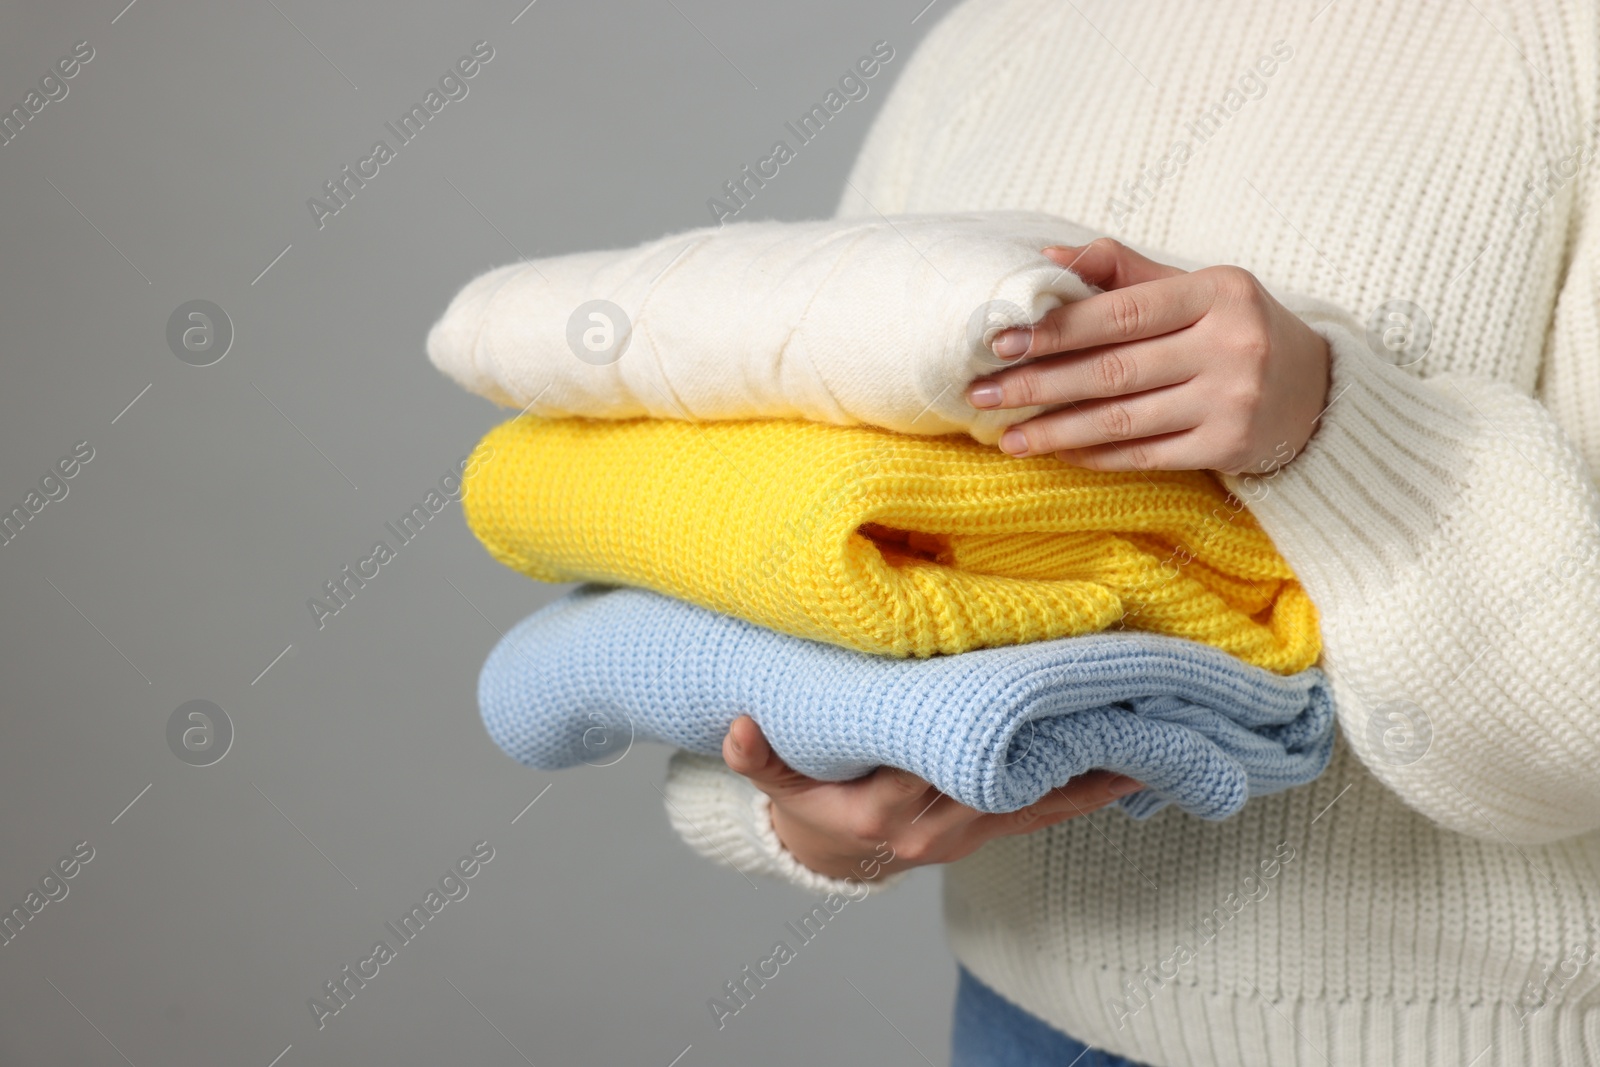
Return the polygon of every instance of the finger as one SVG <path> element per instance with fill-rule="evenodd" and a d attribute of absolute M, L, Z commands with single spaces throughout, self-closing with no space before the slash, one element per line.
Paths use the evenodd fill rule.
<path fill-rule="evenodd" d="M 895 820 L 906 818 L 916 819 L 924 810 L 945 796 L 927 782 L 911 772 L 888 766 L 881 766 L 869 777 L 866 795 L 859 801 L 865 805 L 874 805 L 887 817 Z"/>
<path fill-rule="evenodd" d="M 916 798 L 917 810 L 903 809 L 883 822 L 884 834 L 898 859 L 917 865 L 932 862 L 950 862 L 960 858 L 981 846 L 987 838 L 970 836 L 970 828 L 974 823 L 990 816 L 929 787 L 924 796 Z"/>
<path fill-rule="evenodd" d="M 1141 784 L 1129 778 L 1106 771 L 1091 771 L 1052 791 L 1034 804 L 1017 812 L 995 814 L 982 812 L 936 792 L 921 812 L 902 825 L 894 846 L 910 853 L 932 849 L 952 860 L 967 855 L 994 837 L 1031 832 L 1082 814 L 1086 814 L 1114 802 L 1120 796 L 1143 788 Z"/>
<path fill-rule="evenodd" d="M 1054 246 L 1043 250 L 1046 257 L 1077 274 L 1085 283 L 1109 290 L 1186 273 L 1178 268 L 1156 262 L 1111 238 L 1099 238 L 1083 246 Z"/>
<path fill-rule="evenodd" d="M 1187 381 L 1205 368 L 1201 353 L 1188 334 L 1182 331 L 1128 344 L 1103 346 L 1027 363 L 973 382 L 967 389 L 967 400 L 979 409 L 1001 409 L 1070 402 L 1135 393 Z"/>
<path fill-rule="evenodd" d="M 937 840 L 946 839 L 958 833 L 975 820 L 983 817 L 984 813 L 968 806 L 947 795 L 930 788 L 927 794 L 917 799 L 916 811 L 907 810 L 902 816 L 904 830 L 926 840 Z"/>
<path fill-rule="evenodd" d="M 1215 286 L 1192 274 L 1182 273 L 1172 277 L 1147 281 L 1093 295 L 1055 308 L 1031 326 L 1002 331 L 990 343 L 995 355 L 1006 360 L 1036 357 L 1106 345 L 1123 344 L 1165 334 L 1192 325 L 1207 313 L 1215 301 Z"/>
<path fill-rule="evenodd" d="M 1197 390 L 1178 385 L 1136 394 L 1075 403 L 1034 417 L 1007 429 L 998 443 L 1002 450 L 1017 457 L 1046 454 L 1066 450 L 1088 449 L 1113 443 L 1130 442 L 1193 429 L 1205 419 L 1207 403 Z"/>
<path fill-rule="evenodd" d="M 1161 436 L 1058 451 L 1057 458 L 1074 466 L 1090 470 L 1121 472 L 1140 470 L 1185 470 L 1212 469 L 1212 463 L 1197 460 L 1198 450 L 1204 447 L 1197 430 L 1191 429 Z"/>
<path fill-rule="evenodd" d="M 775 797 L 791 792 L 800 787 L 811 784 L 813 780 L 792 770 L 770 747 L 758 725 L 752 718 L 746 715 L 738 717 L 731 725 L 723 741 L 723 759 L 731 769 L 747 778 L 765 793 Z"/>
<path fill-rule="evenodd" d="M 1097 811 L 1142 788 L 1142 784 L 1133 779 L 1107 771 L 1093 771 L 1071 780 L 1065 785 L 1055 789 L 1035 803 L 1015 812 L 983 815 L 972 823 L 966 832 L 983 840 L 999 837 L 1030 833 L 1048 826 Z"/>

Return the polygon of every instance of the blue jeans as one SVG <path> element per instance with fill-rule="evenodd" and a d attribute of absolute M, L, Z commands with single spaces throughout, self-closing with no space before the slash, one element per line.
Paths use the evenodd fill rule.
<path fill-rule="evenodd" d="M 961 967 L 954 1011 L 951 1067 L 1142 1067 L 1131 1061 L 1082 1044 L 1007 1001 Z"/>

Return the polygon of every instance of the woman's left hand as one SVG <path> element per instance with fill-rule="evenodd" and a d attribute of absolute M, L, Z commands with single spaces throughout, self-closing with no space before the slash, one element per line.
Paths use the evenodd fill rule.
<path fill-rule="evenodd" d="M 1031 327 L 1003 331 L 992 342 L 997 357 L 1029 361 L 975 382 L 967 389 L 968 402 L 985 410 L 1063 404 L 1008 428 L 999 447 L 1016 456 L 1052 454 L 1077 466 L 1099 470 L 1212 469 L 1227 473 L 1268 472 L 1288 462 L 1303 448 L 1327 402 L 1330 357 L 1326 341 L 1275 300 L 1248 270 L 1218 265 L 1191 272 L 1151 261 L 1113 239 L 1101 238 L 1081 248 L 1057 247 L 1043 250 L 1048 257 L 1105 291 L 1055 309 Z"/>

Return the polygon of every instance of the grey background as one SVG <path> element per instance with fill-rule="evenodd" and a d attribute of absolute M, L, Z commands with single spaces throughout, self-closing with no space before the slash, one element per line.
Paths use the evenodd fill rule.
<path fill-rule="evenodd" d="M 0 955 L 0 1064 L 96 1065 L 473 1063 L 610 1064 L 706 1064 L 943 1063 L 954 970 L 939 934 L 936 874 L 846 911 L 719 1034 L 705 1002 L 770 947 L 811 898 L 698 860 L 670 833 L 658 793 L 666 752 L 638 747 L 616 766 L 550 775 L 522 769 L 493 748 L 476 718 L 475 672 L 500 631 L 557 594 L 492 563 L 450 505 L 319 633 L 305 604 L 344 564 L 352 564 L 505 413 L 446 382 L 424 359 L 424 333 L 456 290 L 480 270 L 521 257 L 624 245 L 709 222 L 705 201 L 881 38 L 898 56 L 740 217 L 827 216 L 872 116 L 940 7 L 913 21 L 926 2 L 538 1 L 513 23 L 523 2 L 322 3 L 8 2 L 0 10 L 0 102 L 8 109 L 82 39 L 96 55 L 0 154 L 1 506 L 8 510 L 82 439 L 96 455 L 0 555 L 5 630 L 0 655 L 0 906 L 9 909 L 80 839 L 96 856 Z M 307 1002 L 481 838 L 497 851 L 469 888 L 319 1033 Z M 319 232 L 305 204 L 481 38 L 496 49 L 463 100 L 452 102 Z M 237 334 L 225 359 L 201 369 L 177 360 L 164 341 L 168 314 L 193 298 L 222 305 Z M 215 766 L 187 766 L 166 747 L 167 717 L 192 699 L 214 700 L 234 722 L 233 749 Z"/>

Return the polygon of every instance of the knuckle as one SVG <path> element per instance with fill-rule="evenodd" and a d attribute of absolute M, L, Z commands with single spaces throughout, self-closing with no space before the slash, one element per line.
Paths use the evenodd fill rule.
<path fill-rule="evenodd" d="M 1111 237 L 1104 236 L 1096 238 L 1085 249 L 1093 249 L 1098 253 L 1110 257 L 1114 257 L 1119 254 L 1123 246 L 1121 242 Z"/>
<path fill-rule="evenodd" d="M 1233 265 L 1221 265 L 1210 268 L 1218 293 L 1236 302 L 1248 304 L 1256 304 L 1261 300 L 1264 294 L 1259 282 L 1249 270 Z"/>
<path fill-rule="evenodd" d="M 1094 420 L 1100 433 L 1109 440 L 1124 440 L 1133 434 L 1133 419 L 1125 405 L 1118 403 L 1107 403 L 1099 406 L 1094 416 Z"/>
<path fill-rule="evenodd" d="M 1134 469 L 1149 469 L 1153 466 L 1148 449 L 1145 445 L 1136 442 L 1118 446 L 1124 458 Z"/>
<path fill-rule="evenodd" d="M 1106 303 L 1107 328 L 1113 336 L 1129 339 L 1137 338 L 1141 327 L 1148 317 L 1141 299 L 1129 290 L 1115 290 L 1108 294 L 1109 298 Z"/>
<path fill-rule="evenodd" d="M 1044 403 L 1042 386 L 1036 373 L 1021 373 L 1003 382 L 1002 389 L 1009 394 L 1007 400 L 1021 406 L 1034 406 Z"/>
<path fill-rule="evenodd" d="M 1265 399 L 1265 385 L 1259 377 L 1247 376 L 1238 380 L 1234 387 L 1232 401 L 1232 406 L 1239 415 L 1245 418 L 1254 418 L 1262 411 Z"/>
<path fill-rule="evenodd" d="M 852 812 L 846 823 L 846 829 L 854 837 L 860 840 L 880 841 L 886 837 L 890 828 L 890 821 L 883 810 L 875 806 L 863 805 Z"/>
<path fill-rule="evenodd" d="M 1253 372 L 1264 367 L 1271 353 L 1270 337 L 1264 324 L 1252 323 L 1245 328 L 1241 329 L 1233 339 L 1230 346 L 1237 359 Z"/>
<path fill-rule="evenodd" d="M 911 865 L 925 864 L 937 859 L 937 844 L 934 838 L 926 834 L 903 835 L 901 840 L 896 841 L 894 846 L 897 859 Z"/>
<path fill-rule="evenodd" d="M 1102 353 L 1090 364 L 1096 387 L 1107 396 L 1114 396 L 1135 391 L 1135 376 L 1133 362 L 1125 355 L 1115 350 Z"/>

